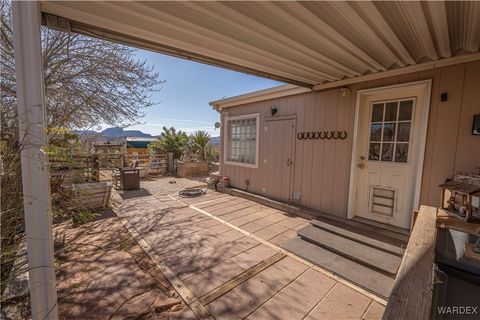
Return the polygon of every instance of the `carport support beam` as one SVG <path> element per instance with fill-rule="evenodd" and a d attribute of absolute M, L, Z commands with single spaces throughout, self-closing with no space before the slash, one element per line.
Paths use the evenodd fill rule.
<path fill-rule="evenodd" d="M 28 262 L 30 300 L 32 319 L 58 319 L 52 228 L 50 192 L 48 168 L 48 157 L 41 148 L 46 145 L 44 85 L 40 28 L 41 22 L 40 2 L 34 2 L 12 1 L 16 78 L 21 156 L 23 193 Z"/>

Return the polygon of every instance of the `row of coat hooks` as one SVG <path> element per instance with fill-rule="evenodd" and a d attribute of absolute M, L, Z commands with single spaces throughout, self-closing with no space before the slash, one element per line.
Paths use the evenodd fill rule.
<path fill-rule="evenodd" d="M 297 139 L 300 140 L 312 139 L 317 140 L 319 139 L 324 140 L 328 140 L 335 139 L 345 140 L 347 137 L 347 132 L 345 131 L 313 131 L 311 132 L 298 132 L 297 135 Z"/>

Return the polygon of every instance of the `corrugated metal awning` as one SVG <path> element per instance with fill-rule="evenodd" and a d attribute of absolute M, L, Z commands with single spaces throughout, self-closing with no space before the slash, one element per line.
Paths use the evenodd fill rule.
<path fill-rule="evenodd" d="M 477 54 L 480 49 L 480 2 L 266 2 L 54 2 L 48 1 L 41 4 L 42 12 L 69 19 L 66 24 L 72 31 L 94 35 L 177 56 L 305 86 L 311 86 L 439 60 L 465 54 Z"/>

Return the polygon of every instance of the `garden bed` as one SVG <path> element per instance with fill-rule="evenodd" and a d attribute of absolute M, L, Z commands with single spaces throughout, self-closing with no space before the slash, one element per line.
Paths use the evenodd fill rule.
<path fill-rule="evenodd" d="M 111 193 L 112 187 L 110 183 L 104 182 L 98 182 L 94 183 L 89 183 L 75 184 L 74 186 L 77 196 L 78 202 L 81 207 L 85 209 L 106 208 L 109 204 Z"/>
<path fill-rule="evenodd" d="M 177 161 L 177 175 L 180 177 L 199 177 L 208 175 L 209 170 L 208 163 L 209 162 L 203 161 Z"/>

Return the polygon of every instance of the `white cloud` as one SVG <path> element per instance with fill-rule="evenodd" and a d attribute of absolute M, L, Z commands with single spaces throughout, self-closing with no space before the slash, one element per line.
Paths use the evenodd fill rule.
<path fill-rule="evenodd" d="M 163 120 L 167 122 L 185 123 L 200 124 L 211 124 L 213 127 L 213 123 L 214 125 L 215 121 L 200 121 L 196 120 L 178 119 L 164 118 L 160 120 Z M 163 123 L 145 123 L 144 126 L 164 126 L 167 124 Z"/>

